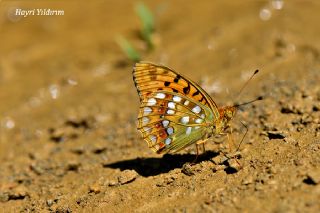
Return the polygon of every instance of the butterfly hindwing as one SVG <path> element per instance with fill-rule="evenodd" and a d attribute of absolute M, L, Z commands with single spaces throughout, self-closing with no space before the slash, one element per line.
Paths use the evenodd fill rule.
<path fill-rule="evenodd" d="M 212 118 L 209 108 L 184 97 L 179 96 L 179 94 L 163 91 L 155 93 L 148 97 L 141 104 L 138 119 L 138 128 L 141 132 L 144 139 L 147 141 L 150 148 L 159 153 L 171 151 L 174 152 L 179 150 L 192 142 L 192 143 L 202 138 L 205 132 L 206 127 Z"/>

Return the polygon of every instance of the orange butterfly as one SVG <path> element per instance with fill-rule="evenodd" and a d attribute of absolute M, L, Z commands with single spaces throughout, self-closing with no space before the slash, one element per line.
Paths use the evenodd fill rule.
<path fill-rule="evenodd" d="M 204 144 L 205 141 L 212 136 L 224 133 L 229 121 L 234 117 L 238 105 L 234 106 L 228 106 L 219 108 L 206 91 L 197 84 L 191 80 L 177 72 L 167 67 L 146 62 L 135 63 L 133 70 L 133 79 L 139 95 L 141 104 L 138 119 L 138 130 L 141 132 L 142 136 L 152 150 L 157 153 L 177 152 L 192 144 Z"/>

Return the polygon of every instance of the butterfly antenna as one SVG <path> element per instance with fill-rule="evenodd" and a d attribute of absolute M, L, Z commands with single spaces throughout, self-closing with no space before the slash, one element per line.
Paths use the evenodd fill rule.
<path fill-rule="evenodd" d="M 245 83 L 240 90 L 236 97 L 238 97 L 235 99 L 239 99 L 239 98 L 242 93 L 242 92 L 244 89 L 255 75 L 260 71 L 258 70 L 259 69 L 255 70 L 253 74 L 251 76 Z"/>
<path fill-rule="evenodd" d="M 255 99 L 247 102 L 246 102 L 239 104 L 234 105 L 234 107 L 237 107 L 245 105 L 250 104 L 257 101 L 262 100 L 265 98 L 262 96 L 260 96 Z"/>

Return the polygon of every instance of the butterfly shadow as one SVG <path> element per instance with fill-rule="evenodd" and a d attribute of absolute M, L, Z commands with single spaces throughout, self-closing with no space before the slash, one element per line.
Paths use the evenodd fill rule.
<path fill-rule="evenodd" d="M 186 163 L 194 161 L 196 155 L 192 154 L 166 154 L 161 158 L 139 158 L 121 161 L 116 162 L 109 164 L 104 164 L 103 167 L 106 168 L 120 169 L 121 171 L 126 170 L 134 170 L 140 175 L 145 177 L 154 176 L 164 173 L 167 173 L 172 170 L 176 168 L 181 168 Z M 200 163 L 200 162 L 209 160 L 220 154 L 212 151 L 208 151 L 198 156 L 196 163 Z"/>

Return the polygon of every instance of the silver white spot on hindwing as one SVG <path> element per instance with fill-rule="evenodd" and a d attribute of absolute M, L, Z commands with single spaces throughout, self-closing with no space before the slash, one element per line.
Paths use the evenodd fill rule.
<path fill-rule="evenodd" d="M 167 127 L 168 126 L 170 122 L 168 120 L 164 120 L 162 121 L 163 127 Z"/>
<path fill-rule="evenodd" d="M 180 120 L 182 124 L 187 124 L 188 123 L 190 119 L 189 120 L 189 116 L 185 116 L 180 119 Z"/>
<path fill-rule="evenodd" d="M 157 139 L 158 138 L 154 135 L 150 135 L 149 138 L 153 144 L 154 143 L 155 143 Z"/>
<path fill-rule="evenodd" d="M 175 111 L 170 109 L 168 111 L 167 109 L 167 114 L 172 115 L 176 112 Z"/>
<path fill-rule="evenodd" d="M 204 121 L 200 118 L 198 118 L 194 121 L 198 124 L 199 124 L 203 122 Z"/>
<path fill-rule="evenodd" d="M 192 110 L 192 112 L 197 113 L 198 113 L 202 110 L 201 109 L 197 104 Z"/>
<path fill-rule="evenodd" d="M 175 103 L 173 102 L 168 102 L 168 108 L 175 109 Z"/>
<path fill-rule="evenodd" d="M 155 98 L 150 98 L 149 100 L 148 98 L 147 105 L 148 106 L 154 106 L 157 102 Z"/>
<path fill-rule="evenodd" d="M 147 125 L 145 124 L 149 123 L 150 119 L 147 117 L 143 117 L 142 120 L 142 125 Z"/>
<path fill-rule="evenodd" d="M 166 138 L 165 140 L 165 144 L 168 145 L 170 145 L 172 140 L 171 138 Z"/>
<path fill-rule="evenodd" d="M 163 93 L 158 93 L 154 96 L 159 99 L 163 99 L 167 96 Z"/>
<path fill-rule="evenodd" d="M 143 127 L 143 129 L 146 133 L 150 133 L 151 132 L 151 128 L 149 127 Z"/>
<path fill-rule="evenodd" d="M 152 108 L 148 107 L 144 107 L 144 111 L 143 115 L 145 116 L 150 114 L 152 112 Z"/>
<path fill-rule="evenodd" d="M 179 102 L 183 99 L 181 97 L 177 96 L 173 96 L 173 101 L 175 102 Z"/>
<path fill-rule="evenodd" d="M 186 132 L 187 136 L 188 135 L 191 133 L 192 127 L 187 127 Z"/>
<path fill-rule="evenodd" d="M 153 146 L 156 150 L 159 150 L 160 148 L 159 144 L 157 144 Z"/>
<path fill-rule="evenodd" d="M 166 128 L 168 129 L 166 130 L 168 134 L 169 135 L 173 134 L 174 130 L 172 127 L 168 127 L 170 128 Z"/>

